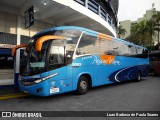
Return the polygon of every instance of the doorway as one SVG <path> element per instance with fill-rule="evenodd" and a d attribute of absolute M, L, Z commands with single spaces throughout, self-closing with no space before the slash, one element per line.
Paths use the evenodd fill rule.
<path fill-rule="evenodd" d="M 11 55 L 11 49 L 5 48 L 0 48 L 0 85 L 7 85 L 14 84 L 14 59 Z"/>

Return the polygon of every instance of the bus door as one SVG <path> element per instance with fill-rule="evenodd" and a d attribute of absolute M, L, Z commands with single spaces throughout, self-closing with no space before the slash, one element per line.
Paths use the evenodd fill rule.
<path fill-rule="evenodd" d="M 56 78 L 51 85 L 54 84 L 59 87 L 58 89 L 62 92 L 68 91 L 72 90 L 72 84 L 71 86 L 72 81 L 71 76 L 72 78 L 72 70 L 71 66 L 67 66 L 66 63 L 66 57 L 65 46 L 64 46 L 60 44 L 59 45 L 57 44 L 53 44 L 51 47 L 49 58 L 49 68 L 50 70 L 49 75 L 55 74 L 59 73 L 58 74 Z"/>

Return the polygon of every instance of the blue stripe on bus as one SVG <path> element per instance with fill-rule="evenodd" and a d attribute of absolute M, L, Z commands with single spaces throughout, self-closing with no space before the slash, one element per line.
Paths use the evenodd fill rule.
<path fill-rule="evenodd" d="M 129 80 L 137 79 L 138 75 L 138 71 L 140 70 L 143 71 L 142 74 L 143 72 L 142 77 L 149 75 L 148 74 L 148 72 L 146 72 L 149 67 L 147 66 L 149 65 L 137 65 L 139 66 L 126 67 L 122 69 L 116 71 L 109 75 L 108 80 L 112 81 L 113 82 L 120 82 L 124 81 Z"/>

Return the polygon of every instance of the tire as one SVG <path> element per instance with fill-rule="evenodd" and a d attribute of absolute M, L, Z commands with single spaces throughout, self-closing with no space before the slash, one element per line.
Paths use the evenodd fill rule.
<path fill-rule="evenodd" d="M 87 93 L 89 85 L 88 84 L 88 78 L 85 76 L 81 76 L 78 81 L 77 90 L 77 94 L 82 95 Z"/>
<path fill-rule="evenodd" d="M 141 81 L 141 74 L 142 73 L 138 72 L 136 81 L 139 82 Z"/>
<path fill-rule="evenodd" d="M 155 76 L 155 72 L 152 68 L 152 70 L 150 70 L 150 74 L 151 76 Z"/>
<path fill-rule="evenodd" d="M 156 72 L 154 71 L 156 70 L 151 70 L 151 76 L 157 76 Z"/>

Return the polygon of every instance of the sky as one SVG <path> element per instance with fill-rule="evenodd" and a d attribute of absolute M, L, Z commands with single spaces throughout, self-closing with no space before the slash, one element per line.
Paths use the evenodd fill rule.
<path fill-rule="evenodd" d="M 143 16 L 146 12 L 146 10 L 151 10 L 152 8 L 152 3 L 156 4 L 154 5 L 154 9 L 155 7 L 157 11 L 160 11 L 160 0 L 119 0 L 119 4 L 118 17 L 119 21 L 129 20 L 134 21 L 138 20 L 136 19 L 139 18 L 143 17 Z"/>

